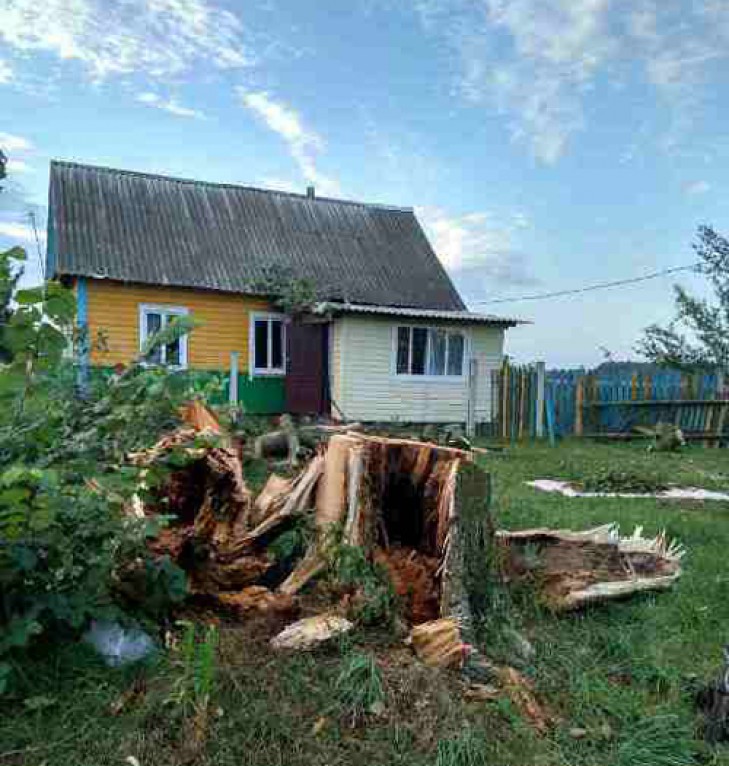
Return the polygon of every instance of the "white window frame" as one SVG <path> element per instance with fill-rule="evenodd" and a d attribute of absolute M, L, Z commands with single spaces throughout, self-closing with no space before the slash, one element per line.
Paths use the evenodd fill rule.
<path fill-rule="evenodd" d="M 187 307 L 164 304 L 157 304 L 141 303 L 139 307 L 139 350 L 142 351 L 148 339 L 146 316 L 150 313 L 156 313 L 161 315 L 161 324 L 160 329 L 164 329 L 170 318 L 190 315 Z M 187 369 L 188 363 L 188 332 L 180 337 L 180 365 L 169 365 L 170 369 Z M 157 364 L 166 365 L 166 346 L 161 346 L 162 358 L 161 363 L 151 362 L 143 362 L 151 366 Z"/>
<path fill-rule="evenodd" d="M 251 377 L 276 377 L 285 376 L 287 359 L 286 346 L 286 314 L 271 312 L 251 312 L 249 316 L 249 369 Z M 255 326 L 257 321 L 265 321 L 269 322 L 267 357 L 270 362 L 272 354 L 272 342 L 271 321 L 280 321 L 282 329 L 282 366 L 278 368 L 257 368 L 255 362 Z"/>
<path fill-rule="evenodd" d="M 398 380 L 437 382 L 462 382 L 466 377 L 470 356 L 470 335 L 466 329 L 447 327 L 441 327 L 436 325 L 398 324 L 393 327 L 392 336 L 391 370 L 392 376 Z M 401 328 L 410 330 L 410 336 L 408 356 L 408 369 L 411 369 L 412 363 L 413 329 L 423 329 L 427 331 L 427 340 L 425 362 L 425 371 L 429 368 L 431 349 L 431 331 L 442 331 L 446 333 L 445 367 L 447 371 L 449 338 L 450 334 L 459 334 L 464 338 L 462 366 L 460 375 L 434 375 L 426 373 L 421 374 L 401 373 L 397 372 L 398 335 Z"/>

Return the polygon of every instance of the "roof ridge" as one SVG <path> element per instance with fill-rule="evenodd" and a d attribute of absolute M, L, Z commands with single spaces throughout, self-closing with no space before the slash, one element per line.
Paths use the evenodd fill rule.
<path fill-rule="evenodd" d="M 59 166 L 112 173 L 136 177 L 151 178 L 175 183 L 190 184 L 198 186 L 207 186 L 219 188 L 238 189 L 265 194 L 272 194 L 315 202 L 324 202 L 348 205 L 397 212 L 414 213 L 414 207 L 408 207 L 321 196 L 309 197 L 307 194 L 247 185 L 208 181 L 196 179 L 179 177 L 143 171 L 125 169 L 58 159 L 51 159 L 50 166 Z"/>

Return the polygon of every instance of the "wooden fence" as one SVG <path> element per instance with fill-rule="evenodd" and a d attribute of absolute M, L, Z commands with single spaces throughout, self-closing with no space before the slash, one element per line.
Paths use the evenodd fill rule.
<path fill-rule="evenodd" d="M 729 439 L 729 391 L 721 374 L 662 372 L 652 375 L 602 375 L 576 371 L 545 371 L 543 364 L 517 366 L 506 363 L 492 376 L 492 410 L 495 414 L 495 435 L 505 440 L 548 437 L 552 439 L 567 436 L 595 436 L 618 439 L 630 437 L 636 426 L 650 426 L 660 422 L 669 422 L 677 424 L 689 439 L 699 439 L 716 443 Z"/>

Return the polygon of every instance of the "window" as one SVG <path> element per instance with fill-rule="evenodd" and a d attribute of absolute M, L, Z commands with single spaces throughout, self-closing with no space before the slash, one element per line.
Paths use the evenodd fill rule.
<path fill-rule="evenodd" d="M 189 309 L 182 307 L 141 304 L 139 309 L 140 319 L 140 350 L 142 350 L 149 339 L 156 333 L 165 328 L 170 321 L 177 317 L 187 315 Z M 187 368 L 187 352 L 188 336 L 184 335 L 171 343 L 156 347 L 147 357 L 147 362 L 151 364 L 160 364 L 172 367 Z"/>
<path fill-rule="evenodd" d="M 258 314 L 254 313 L 251 317 L 251 369 L 255 375 L 283 375 L 285 371 L 284 355 L 285 343 L 285 329 L 283 317 L 277 314 Z"/>
<path fill-rule="evenodd" d="M 396 375 L 411 375 L 440 377 L 444 376 L 459 377 L 463 376 L 465 349 L 465 338 L 463 333 L 436 328 L 410 327 L 398 327 L 397 332 L 395 356 Z"/>

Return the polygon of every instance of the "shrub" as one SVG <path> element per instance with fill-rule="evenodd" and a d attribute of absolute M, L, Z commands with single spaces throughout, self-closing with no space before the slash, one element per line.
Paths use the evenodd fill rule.
<path fill-rule="evenodd" d="M 159 520 L 133 519 L 123 512 L 135 493 L 151 490 L 172 467 L 163 467 L 145 473 L 125 460 L 129 451 L 149 447 L 161 433 L 178 423 L 177 409 L 188 395 L 183 377 L 135 364 L 102 382 L 87 381 L 78 396 L 78 368 L 66 355 L 67 339 L 74 334 L 74 294 L 55 283 L 15 293 L 16 306 L 2 330 L 8 363 L 0 366 L 0 692 L 9 679 L 9 665 L 35 637 L 53 637 L 81 630 L 91 617 L 123 619 L 122 609 L 131 606 L 122 586 L 122 575 L 133 574 L 135 589 L 144 597 L 135 617 L 158 616 L 185 593 L 184 574 L 168 560 L 152 560 L 147 553 L 145 539 Z M 0 283 L 14 272 L 7 265 L 12 256 L 0 253 Z M 190 328 L 183 326 L 165 332 L 186 332 Z M 167 335 L 158 342 L 171 342 Z"/>

